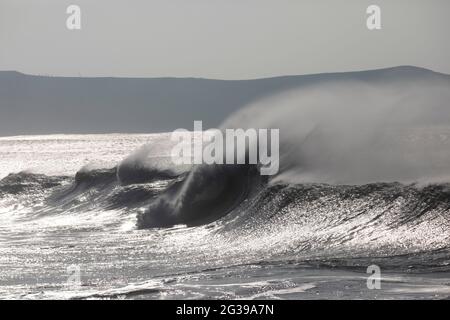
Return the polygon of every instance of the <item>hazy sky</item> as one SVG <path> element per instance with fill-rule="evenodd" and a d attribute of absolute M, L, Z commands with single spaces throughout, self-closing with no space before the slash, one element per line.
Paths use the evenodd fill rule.
<path fill-rule="evenodd" d="M 72 76 L 197 77 L 228 79 L 243 79 L 283 75 L 370 69 L 400 65 L 414 65 L 450 74 L 450 41 L 448 41 L 450 1 L 444 0 L 196 0 L 0 0 L 0 70 L 16 70 L 26 73 Z M 71 4 L 80 5 L 82 12 L 82 30 L 76 31 L 66 29 L 66 7 Z M 382 30 L 370 31 L 366 28 L 366 8 L 371 4 L 380 5 L 382 12 Z"/>

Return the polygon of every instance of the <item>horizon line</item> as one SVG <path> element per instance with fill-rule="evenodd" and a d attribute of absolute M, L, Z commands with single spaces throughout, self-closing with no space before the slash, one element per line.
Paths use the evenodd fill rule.
<path fill-rule="evenodd" d="M 133 76 L 67 76 L 63 75 L 41 74 L 26 73 L 18 70 L 0 70 L 0 73 L 16 73 L 23 76 L 37 77 L 54 78 L 81 79 L 184 79 L 201 80 L 224 81 L 246 81 L 270 79 L 294 77 L 333 74 L 356 73 L 360 73 L 378 71 L 383 71 L 393 69 L 413 69 L 427 71 L 443 75 L 450 76 L 450 74 L 412 65 L 398 65 L 394 66 L 371 69 L 367 69 L 344 71 L 337 71 L 323 72 L 300 74 L 289 74 L 255 78 L 237 79 L 223 79 L 217 78 L 195 77 L 184 76 L 186 77 L 171 76 L 139 77 Z"/>

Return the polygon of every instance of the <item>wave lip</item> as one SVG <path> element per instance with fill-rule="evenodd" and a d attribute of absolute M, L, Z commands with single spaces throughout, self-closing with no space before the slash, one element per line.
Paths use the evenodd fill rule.
<path fill-rule="evenodd" d="M 0 180 L 0 194 L 13 194 L 15 195 L 25 193 L 25 192 L 36 191 L 36 188 L 45 189 L 50 189 L 61 185 L 62 182 L 67 179 L 67 177 L 49 176 L 42 174 L 37 174 L 25 171 L 17 173 L 12 173 Z"/>
<path fill-rule="evenodd" d="M 262 185 L 268 180 L 265 176 L 261 176 L 256 165 L 201 165 L 194 168 L 185 179 L 174 184 L 167 191 L 151 204 L 147 210 L 139 215 L 137 224 L 139 228 L 168 227 L 180 224 L 195 226 L 210 223 L 229 213 L 241 203 L 248 198 Z"/>
<path fill-rule="evenodd" d="M 117 167 L 117 176 L 118 182 L 122 185 L 139 184 L 146 183 L 159 180 L 168 180 L 176 178 L 178 174 L 169 169 L 162 170 L 154 168 L 150 168 L 143 165 L 137 164 L 127 164 L 122 164 Z"/>

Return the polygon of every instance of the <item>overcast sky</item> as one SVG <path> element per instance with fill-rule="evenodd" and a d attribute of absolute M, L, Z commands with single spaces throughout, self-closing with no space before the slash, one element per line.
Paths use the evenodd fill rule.
<path fill-rule="evenodd" d="M 185 77 L 199 77 L 225 79 L 244 79 L 283 75 L 371 69 L 400 65 L 414 65 L 450 74 L 450 41 L 448 41 L 450 1 L 444 0 L 215 0 L 0 0 L 0 70 L 16 70 L 26 73 L 70 76 Z M 80 5 L 82 12 L 82 29 L 77 32 L 66 29 L 66 7 L 71 4 Z M 382 30 L 370 31 L 366 28 L 366 8 L 371 4 L 380 5 L 382 12 Z"/>

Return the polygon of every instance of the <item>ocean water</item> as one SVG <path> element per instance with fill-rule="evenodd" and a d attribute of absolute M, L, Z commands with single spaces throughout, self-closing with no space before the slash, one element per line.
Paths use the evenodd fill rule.
<path fill-rule="evenodd" d="M 443 182 L 420 184 L 401 182 L 374 182 L 362 184 L 336 184 L 284 181 L 282 176 L 267 181 L 251 166 L 204 166 L 169 170 L 170 134 L 110 134 L 106 135 L 64 135 L 30 136 L 0 138 L 0 298 L 42 299 L 348 299 L 441 299 L 450 297 L 450 185 Z M 381 289 L 369 289 L 367 267 L 377 265 L 381 272 Z M 445 144 L 441 129 L 438 139 Z"/>
<path fill-rule="evenodd" d="M 419 68 L 399 67 L 374 71 L 306 76 L 297 87 L 253 101 L 225 119 L 219 129 L 238 128 L 279 129 L 279 170 L 274 176 L 261 176 L 261 165 L 174 165 L 169 153 L 174 145 L 169 133 L 151 134 L 61 135 L 0 137 L 0 298 L 45 299 L 233 299 L 444 299 L 450 296 L 450 163 L 450 76 Z M 201 132 L 196 132 L 195 139 L 203 138 Z"/>

